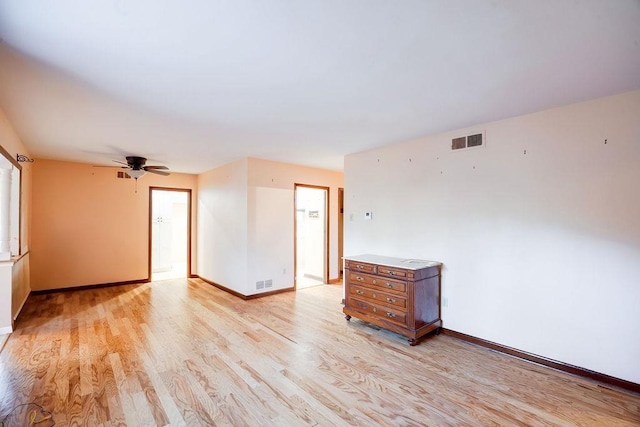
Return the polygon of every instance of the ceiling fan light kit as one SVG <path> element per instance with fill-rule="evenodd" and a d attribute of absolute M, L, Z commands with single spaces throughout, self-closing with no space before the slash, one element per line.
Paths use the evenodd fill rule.
<path fill-rule="evenodd" d="M 140 170 L 130 169 L 132 170 L 127 170 L 125 173 L 131 177 L 137 180 L 139 178 L 145 175 L 145 171 L 144 170 Z"/>

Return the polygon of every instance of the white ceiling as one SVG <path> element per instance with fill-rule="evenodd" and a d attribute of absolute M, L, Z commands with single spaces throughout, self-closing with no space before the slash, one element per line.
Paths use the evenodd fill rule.
<path fill-rule="evenodd" d="M 338 170 L 342 169 L 343 155 L 376 146 L 640 88 L 640 0 L 201 0 L 0 0 L 0 105 L 34 157 L 106 164 L 127 154 L 141 155 L 180 172 L 198 173 L 244 157 L 257 157 Z"/>

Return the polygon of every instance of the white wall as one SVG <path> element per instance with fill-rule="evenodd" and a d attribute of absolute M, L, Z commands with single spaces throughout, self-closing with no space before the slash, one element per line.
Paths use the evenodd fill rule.
<path fill-rule="evenodd" d="M 443 321 L 446 328 L 640 384 L 640 208 L 640 90 L 419 139 L 345 157 L 345 256 L 366 253 L 437 260 L 444 263 L 442 289 L 449 306 L 443 308 Z M 486 130 L 487 147 L 454 152 L 450 148 L 452 138 Z M 372 221 L 362 220 L 365 211 L 374 211 Z"/>
<path fill-rule="evenodd" d="M 248 158 L 202 174 L 198 178 L 198 275 L 244 295 L 248 295 L 293 287 L 293 259 L 294 183 L 300 183 L 330 187 L 330 198 L 336 200 L 332 203 L 331 222 L 330 276 L 338 277 L 337 240 L 337 189 L 343 185 L 343 173 L 258 159 Z M 273 287 L 262 290 L 256 290 L 256 281 L 272 279 Z"/>
<path fill-rule="evenodd" d="M 198 275 L 201 277 L 242 293 L 246 292 L 247 276 L 247 173 L 248 161 L 244 159 L 207 172 L 198 176 L 198 222 L 197 229 L 198 243 L 197 247 L 198 269 Z"/>
<path fill-rule="evenodd" d="M 273 288 L 264 291 L 288 288 L 293 286 L 294 254 L 294 237 L 293 233 L 294 215 L 294 187 L 295 183 L 329 187 L 329 233 L 330 237 L 329 254 L 329 278 L 339 278 L 337 226 L 338 216 L 337 192 L 343 185 L 343 173 L 259 159 L 249 158 L 249 194 L 256 197 L 250 201 L 249 220 L 250 224 L 255 224 L 249 240 L 250 267 L 249 278 L 251 294 L 256 293 L 255 286 L 256 281 L 273 278 L 274 282 Z"/>
<path fill-rule="evenodd" d="M 13 263 L 10 261 L 0 261 L 0 335 L 6 334 L 13 331 L 12 312 L 12 269 Z"/>
<path fill-rule="evenodd" d="M 260 292 L 267 292 L 279 289 L 291 288 L 294 284 L 293 275 L 292 248 L 294 240 L 293 225 L 293 207 L 292 203 L 293 189 L 252 186 L 249 189 L 249 233 L 248 248 L 249 272 L 244 294 L 248 295 Z M 272 287 L 260 290 L 256 290 L 256 281 L 272 280 Z M 291 260 L 287 255 L 291 253 Z"/>

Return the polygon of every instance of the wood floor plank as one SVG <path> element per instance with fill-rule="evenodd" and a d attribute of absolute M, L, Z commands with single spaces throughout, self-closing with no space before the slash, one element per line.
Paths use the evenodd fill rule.
<path fill-rule="evenodd" d="M 37 402 L 53 413 L 56 425 L 119 426 L 201 426 L 218 425 L 249 426 L 423 425 L 640 426 L 640 396 L 472 345 L 449 336 L 430 337 L 416 347 L 407 346 L 405 338 L 355 319 L 346 323 L 341 311 L 342 287 L 327 285 L 245 301 L 196 279 L 188 279 L 30 296 L 17 323 L 17 330 L 7 338 L 0 356 L 0 420 L 20 403 Z"/>
<path fill-rule="evenodd" d="M 163 412 L 168 422 L 166 424 L 162 424 L 158 418 L 160 416 L 155 416 L 158 425 L 186 426 L 186 424 L 184 419 L 180 413 L 179 409 L 161 378 L 159 373 L 155 368 L 155 364 L 151 361 L 146 353 L 140 353 L 141 358 L 150 383 L 159 402 Z"/>
<path fill-rule="evenodd" d="M 143 420 L 138 418 L 139 414 L 136 408 L 133 397 L 127 384 L 127 379 L 118 353 L 110 353 L 108 359 L 113 371 L 113 375 L 117 391 L 117 393 L 124 417 L 128 425 L 141 425 Z"/>

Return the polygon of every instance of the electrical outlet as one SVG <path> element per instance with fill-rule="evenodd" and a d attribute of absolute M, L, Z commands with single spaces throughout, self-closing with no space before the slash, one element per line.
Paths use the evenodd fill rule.
<path fill-rule="evenodd" d="M 370 212 L 365 212 L 364 219 L 367 220 L 371 220 L 372 218 L 372 212 L 368 211 Z"/>

